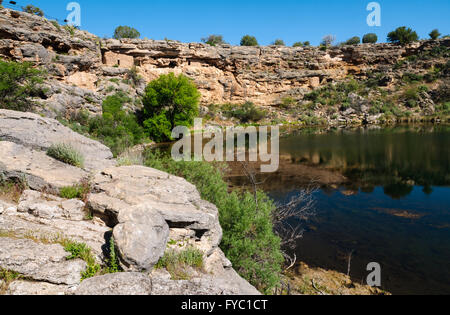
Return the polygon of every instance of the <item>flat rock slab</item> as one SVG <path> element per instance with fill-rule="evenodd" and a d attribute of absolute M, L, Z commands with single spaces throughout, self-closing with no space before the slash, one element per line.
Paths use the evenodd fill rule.
<path fill-rule="evenodd" d="M 183 280 L 177 281 L 169 280 L 164 277 L 160 277 L 156 276 L 152 277 L 152 295 L 187 295 L 191 296 L 206 295 L 262 295 L 258 291 L 244 280 L 240 281 L 236 281 L 237 278 L 223 278 L 213 277 L 205 275 L 204 277 L 190 280 Z"/>
<path fill-rule="evenodd" d="M 96 221 L 73 221 L 61 219 L 53 219 L 51 220 L 40 218 L 28 213 L 11 212 L 6 214 L 0 215 L 0 231 L 9 232 L 20 237 L 24 237 L 31 234 L 39 239 L 44 238 L 51 239 L 58 236 L 73 240 L 78 242 L 87 244 L 92 250 L 99 262 L 104 258 L 104 247 L 107 247 L 107 235 L 111 233 L 111 229 Z"/>
<path fill-rule="evenodd" d="M 163 256 L 167 246 L 169 234 L 169 226 L 159 213 L 147 205 L 143 205 L 130 207 L 122 210 L 118 216 L 119 224 L 114 228 L 113 233 L 116 246 L 124 269 L 132 271 L 150 271 L 159 260 Z"/>
<path fill-rule="evenodd" d="M 67 200 L 51 195 L 41 193 L 36 191 L 26 190 L 23 193 L 19 201 L 18 211 L 21 212 L 29 213 L 37 217 L 47 219 L 66 219 L 76 221 L 83 221 L 86 216 L 85 209 L 85 205 L 82 201 L 75 199 Z"/>
<path fill-rule="evenodd" d="M 20 281 L 15 281 L 10 284 L 6 292 L 6 295 L 23 296 L 45 296 L 66 295 L 69 289 L 69 287 L 65 285 L 57 285 L 49 283 L 43 282 L 34 282 L 26 281 L 18 280 Z"/>
<path fill-rule="evenodd" d="M 47 156 L 45 152 L 32 150 L 23 146 L 12 142 L 0 141 L 0 171 L 7 179 L 10 178 L 20 179 L 25 178 L 29 187 L 34 190 L 46 190 L 56 194 L 60 188 L 67 186 L 72 186 L 80 183 L 80 181 L 88 176 L 88 173 L 78 168 L 66 164 Z"/>
<path fill-rule="evenodd" d="M 0 238 L 0 268 L 17 272 L 26 277 L 38 281 L 43 281 L 55 284 L 59 284 L 74 285 L 80 283 L 81 279 L 81 274 L 86 268 L 86 263 L 80 259 L 70 260 L 66 259 L 70 254 L 64 250 L 62 246 L 58 244 L 41 244 L 28 239 Z"/>
<path fill-rule="evenodd" d="M 75 292 L 75 295 L 146 295 L 150 295 L 152 287 L 151 280 L 147 275 L 140 273 L 115 273 L 88 279 L 83 281 L 78 287 Z"/>
<path fill-rule="evenodd" d="M 85 168 L 88 170 L 98 170 L 114 165 L 113 156 L 109 148 L 98 142 L 76 133 L 63 125 L 56 120 L 42 117 L 36 114 L 12 111 L 8 110 L 0 109 L 0 140 L 9 141 L 38 150 L 47 151 L 53 144 L 64 143 L 71 145 L 84 155 L 85 161 Z"/>

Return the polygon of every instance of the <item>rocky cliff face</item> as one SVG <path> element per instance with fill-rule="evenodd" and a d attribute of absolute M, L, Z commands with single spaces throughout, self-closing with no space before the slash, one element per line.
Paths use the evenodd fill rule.
<path fill-rule="evenodd" d="M 219 248 L 222 236 L 217 207 L 202 200 L 196 188 L 183 179 L 143 166 L 118 167 L 109 149 L 101 144 L 73 132 L 55 120 L 28 113 L 0 110 L 0 273 L 0 293 L 13 294 L 220 294 L 258 294 L 257 290 L 239 276 Z M 63 246 L 61 240 L 69 240 L 90 247 L 96 261 L 104 265 L 108 259 L 111 237 L 114 237 L 115 247 L 123 273 L 95 277 L 81 282 L 82 275 L 88 266 L 82 259 L 67 259 L 70 255 Z M 155 270 L 154 266 L 167 251 L 182 251 L 188 249 L 196 249 L 203 254 L 203 270 L 185 270 L 187 280 L 175 280 L 165 268 Z M 78 149 L 86 157 L 86 169 L 77 168 L 51 158 L 45 151 L 51 144 L 66 143 Z M 58 195 L 63 187 L 80 185 L 89 182 L 89 193 L 83 200 L 62 198 Z M 15 198 L 5 192 L 5 183 L 20 184 L 24 191 L 20 190 Z M 14 280 L 2 284 L 4 272 L 15 273 Z"/>
<path fill-rule="evenodd" d="M 49 72 L 48 91 L 42 103 L 47 106 L 46 114 L 55 116 L 54 112 L 61 112 L 85 108 L 92 112 L 100 112 L 102 98 L 118 90 L 125 91 L 131 95 L 138 95 L 142 93 L 145 83 L 169 72 L 183 73 L 193 79 L 201 92 L 203 105 L 214 104 L 253 102 L 258 105 L 274 106 L 280 104 L 285 96 L 301 100 L 304 94 L 327 83 L 338 81 L 352 75 L 356 77 L 365 78 L 373 72 L 385 73 L 387 85 L 396 76 L 393 67 L 400 60 L 436 45 L 436 42 L 420 42 L 405 48 L 390 44 L 381 44 L 335 47 L 324 51 L 316 47 L 296 48 L 271 46 L 267 47 L 239 47 L 226 45 L 215 47 L 197 43 L 186 44 L 174 41 L 130 40 L 103 40 L 86 32 L 65 28 L 44 19 L 24 13 L 2 9 L 0 13 L 0 57 L 23 61 L 31 61 L 46 68 Z M 125 79 L 131 66 L 136 66 L 139 74 L 146 80 L 132 87 Z M 450 46 L 450 40 L 447 39 L 437 45 Z"/>

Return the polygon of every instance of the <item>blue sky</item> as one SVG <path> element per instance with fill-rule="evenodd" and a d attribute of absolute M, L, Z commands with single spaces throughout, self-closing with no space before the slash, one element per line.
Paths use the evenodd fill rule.
<path fill-rule="evenodd" d="M 391 0 L 377 1 L 381 6 L 381 27 L 369 27 L 366 22 L 368 12 L 366 8 L 370 0 L 271 0 L 238 0 L 218 1 L 192 0 L 188 1 L 174 0 L 128 0 L 124 1 L 112 0 L 106 1 L 78 0 L 82 10 L 82 24 L 81 28 L 102 37 L 106 36 L 111 37 L 115 28 L 120 25 L 129 25 L 139 29 L 142 38 L 159 39 L 167 38 L 187 42 L 196 42 L 210 34 L 221 34 L 227 42 L 238 45 L 242 35 L 249 34 L 256 36 L 261 45 L 267 45 L 279 38 L 284 40 L 289 46 L 298 41 L 309 41 L 316 46 L 326 34 L 334 34 L 339 42 L 344 41 L 353 36 L 362 36 L 366 33 L 372 32 L 378 34 L 380 41 L 385 41 L 387 33 L 399 26 L 409 26 L 416 30 L 421 38 L 428 38 L 427 34 L 434 28 L 438 28 L 442 34 L 450 34 L 450 0 L 433 0 L 429 1 L 419 0 Z M 63 20 L 67 15 L 66 6 L 70 1 L 52 0 L 15 0 L 20 5 L 33 4 L 43 9 L 46 14 Z"/>

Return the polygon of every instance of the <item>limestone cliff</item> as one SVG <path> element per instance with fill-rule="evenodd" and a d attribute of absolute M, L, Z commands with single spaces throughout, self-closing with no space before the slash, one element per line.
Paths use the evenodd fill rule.
<path fill-rule="evenodd" d="M 146 83 L 168 72 L 183 73 L 193 79 L 201 92 L 203 105 L 231 103 L 238 104 L 251 101 L 258 105 L 278 106 L 286 96 L 301 101 L 304 95 L 314 89 L 331 82 L 337 82 L 350 76 L 364 79 L 375 73 L 383 73 L 383 85 L 387 86 L 400 79 L 406 70 L 396 70 L 394 66 L 407 57 L 430 49 L 435 46 L 450 47 L 450 38 L 437 41 L 422 41 L 406 47 L 390 44 L 368 44 L 353 46 L 334 47 L 324 50 L 317 47 L 296 48 L 275 46 L 261 47 L 240 47 L 225 45 L 214 47 L 198 43 L 182 43 L 174 41 L 132 40 L 104 40 L 86 32 L 62 27 L 45 19 L 25 13 L 2 9 L 0 13 L 0 57 L 22 61 L 31 61 L 47 69 L 49 73 L 48 90 L 42 102 L 46 106 L 45 115 L 56 116 L 55 112 L 71 111 L 83 108 L 93 112 L 100 112 L 102 99 L 113 91 L 122 90 L 132 95 L 141 95 Z M 126 83 L 125 77 L 132 66 L 137 66 L 138 73 L 146 80 L 133 87 Z M 413 67 L 412 72 L 425 73 L 439 60 L 428 60 Z"/>

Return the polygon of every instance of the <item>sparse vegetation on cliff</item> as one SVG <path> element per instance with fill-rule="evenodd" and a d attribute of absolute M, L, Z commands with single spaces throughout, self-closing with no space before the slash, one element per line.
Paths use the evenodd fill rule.
<path fill-rule="evenodd" d="M 37 15 L 41 17 L 45 16 L 44 15 L 44 12 L 39 8 L 33 5 L 28 5 L 24 7 L 23 6 L 22 10 L 27 13 Z"/>
<path fill-rule="evenodd" d="M 43 90 L 40 84 L 43 83 L 44 77 L 44 71 L 35 68 L 29 63 L 8 62 L 0 59 L 0 108 L 25 112 L 27 111 L 31 111 L 35 104 L 30 98 L 41 94 Z"/>

